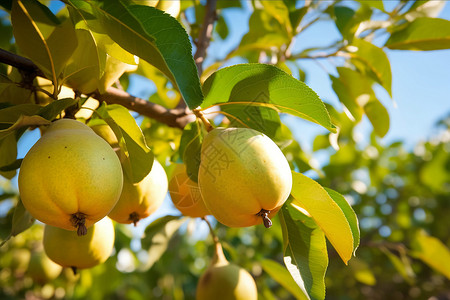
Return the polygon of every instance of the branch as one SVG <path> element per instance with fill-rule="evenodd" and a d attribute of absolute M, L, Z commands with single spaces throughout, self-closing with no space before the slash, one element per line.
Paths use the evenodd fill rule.
<path fill-rule="evenodd" d="M 195 119 L 194 115 L 184 108 L 168 109 L 160 105 L 152 103 L 140 98 L 135 97 L 122 90 L 113 87 L 109 87 L 105 93 L 101 94 L 97 91 L 91 96 L 99 101 L 103 101 L 109 104 L 119 104 L 142 115 L 156 120 L 169 126 L 183 129 L 187 124 Z M 0 49 L 0 62 L 15 67 L 27 75 L 33 78 L 37 76 L 46 78 L 43 73 L 31 60 L 5 50 Z"/>
<path fill-rule="evenodd" d="M 197 48 L 194 58 L 195 62 L 197 66 L 199 77 L 203 71 L 203 66 L 202 66 L 212 35 L 214 22 L 217 16 L 216 13 L 216 6 L 217 0 L 207 0 L 205 16 L 199 36 L 196 44 Z"/>

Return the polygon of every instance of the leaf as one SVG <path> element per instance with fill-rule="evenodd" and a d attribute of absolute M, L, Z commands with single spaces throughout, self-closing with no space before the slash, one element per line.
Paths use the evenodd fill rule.
<path fill-rule="evenodd" d="M 391 49 L 404 50 L 419 50 L 424 51 L 433 50 L 450 49 L 450 21 L 437 18 L 418 18 L 412 22 L 405 28 L 392 34 L 385 44 L 385 46 Z"/>
<path fill-rule="evenodd" d="M 352 229 L 344 213 L 339 206 L 322 186 L 315 181 L 300 173 L 292 172 L 293 176 L 293 184 L 291 194 L 293 197 L 292 206 L 301 211 L 306 211 L 323 231 L 330 242 L 336 250 L 346 265 L 351 257 L 354 249 L 354 242 Z"/>
<path fill-rule="evenodd" d="M 359 244 L 360 240 L 360 236 L 359 223 L 356 215 L 354 211 L 350 205 L 344 197 L 339 193 L 329 188 L 324 188 L 329 195 L 335 203 L 337 203 L 340 208 L 344 214 L 350 226 L 352 234 L 353 240 L 353 252 L 354 256 Z"/>
<path fill-rule="evenodd" d="M 11 237 L 15 237 L 16 236 L 27 229 L 32 226 L 35 220 L 25 208 L 23 205 L 22 200 L 21 202 L 20 198 L 14 210 L 12 221 L 11 233 L 10 234 L 7 238 L 0 243 L 0 247 L 4 245 Z"/>
<path fill-rule="evenodd" d="M 380 137 L 384 137 L 387 133 L 389 129 L 390 125 L 389 113 L 386 108 L 382 105 L 378 99 L 372 98 L 363 108 L 367 116 L 372 124 L 374 128 L 375 133 Z"/>
<path fill-rule="evenodd" d="M 284 262 L 291 275 L 304 294 L 309 296 L 305 299 L 321 300 L 325 298 L 325 284 L 324 282 L 325 274 L 328 264 L 328 257 L 325 237 L 323 232 L 311 218 L 301 213 L 295 209 L 289 204 L 285 204 L 280 210 L 278 214 L 279 215 L 283 233 L 284 249 Z"/>
<path fill-rule="evenodd" d="M 38 1 L 28 0 L 13 1 L 11 14 L 11 18 L 15 40 L 20 50 L 36 64 L 53 83 L 56 87 L 58 77 L 77 45 L 77 41 L 73 27 L 71 22 L 67 21 L 61 24 L 60 22 L 45 5 L 40 4 Z"/>
<path fill-rule="evenodd" d="M 290 43 L 289 33 L 287 31 L 287 27 L 280 23 L 273 15 L 266 11 L 261 9 L 256 9 L 249 18 L 249 30 L 243 37 L 237 50 L 230 53 L 226 59 L 239 55 L 243 55 L 250 51 L 259 50 L 257 51 L 266 50 L 270 50 L 273 48 L 279 48 Z"/>
<path fill-rule="evenodd" d="M 446 245 L 436 238 L 428 235 L 424 230 L 420 230 L 416 233 L 414 241 L 412 245 L 412 250 L 411 255 L 421 260 L 436 271 L 441 273 L 450 279 L 450 250 L 446 246 Z"/>
<path fill-rule="evenodd" d="M 206 131 L 198 119 L 193 122 L 188 124 L 184 129 L 181 137 L 179 151 L 181 155 L 182 159 L 186 166 L 186 171 L 190 179 L 194 181 L 194 182 L 198 182 L 198 172 L 200 165 L 201 148 Z"/>
<path fill-rule="evenodd" d="M 30 116 L 37 114 L 42 107 L 36 104 L 19 104 L 21 105 L 16 105 L 0 109 L 0 123 L 14 124 L 19 118 L 21 115 L 25 115 Z"/>
<path fill-rule="evenodd" d="M 140 182 L 151 170 L 153 164 L 154 158 L 152 151 L 148 147 L 145 141 L 145 138 L 139 126 L 137 125 L 135 120 L 127 109 L 121 105 L 113 104 L 111 105 L 103 106 L 107 109 L 100 110 L 100 114 L 114 132 L 119 142 L 120 148 L 125 147 L 125 153 L 129 159 L 129 169 L 125 167 L 125 172 L 131 181 L 135 183 Z"/>
<path fill-rule="evenodd" d="M 399 273 L 405 280 L 407 282 L 411 285 L 414 283 L 415 275 L 410 262 L 409 260 L 404 253 L 400 252 L 401 258 L 401 259 L 386 248 L 385 247 L 381 247 L 382 252 L 386 255 L 391 262 L 395 268 Z"/>
<path fill-rule="evenodd" d="M 359 69 L 364 71 L 373 78 L 384 87 L 392 98 L 392 76 L 389 59 L 384 51 L 371 43 L 361 39 L 353 38 L 351 46 L 347 47 L 347 51 L 348 49 L 352 59 L 352 63 Z M 355 47 L 358 49 L 355 51 L 349 51 Z"/>
<path fill-rule="evenodd" d="M 50 123 L 49 121 L 39 116 L 33 115 L 35 116 L 29 116 L 23 115 L 19 117 L 19 118 L 13 125 L 5 129 L 1 130 L 0 131 L 0 140 L 13 133 L 18 129 L 23 127 L 34 126 L 45 125 L 49 125 Z"/>
<path fill-rule="evenodd" d="M 261 263 L 263 270 L 267 273 L 276 281 L 293 295 L 297 299 L 310 299 L 308 295 L 306 295 L 302 289 L 301 290 L 287 269 L 278 263 L 272 260 L 268 259 L 264 259 Z"/>
<path fill-rule="evenodd" d="M 8 179 L 12 179 L 16 174 L 16 169 L 18 168 L 12 169 L 8 167 L 15 162 L 17 157 L 17 141 L 15 135 L 10 135 L 0 140 L 0 175 Z"/>
<path fill-rule="evenodd" d="M 39 115 L 50 121 L 54 120 L 62 111 L 78 103 L 76 99 L 70 98 L 66 98 L 62 99 L 56 100 L 47 105 L 43 107 L 39 110 L 38 115 Z"/>
<path fill-rule="evenodd" d="M 177 20 L 164 12 L 149 6 L 129 5 L 121 1 L 105 1 L 97 4 L 90 2 L 92 11 L 101 23 L 101 28 L 118 44 L 127 51 L 142 58 L 162 71 L 179 89 L 189 108 L 193 109 L 200 105 L 203 99 L 196 67 L 191 52 L 192 48 L 187 33 Z M 67 0 L 71 5 L 86 13 L 86 2 L 79 0 Z"/>
<path fill-rule="evenodd" d="M 140 266 L 140 270 L 144 271 L 150 269 L 156 261 L 157 262 L 167 249 L 170 240 L 174 234 L 186 220 L 185 218 L 181 218 L 178 216 L 173 216 L 167 215 L 152 222 L 145 230 L 144 236 L 141 241 L 143 249 L 148 248 L 148 260 L 145 264 Z"/>
<path fill-rule="evenodd" d="M 302 82 L 297 80 L 279 69 L 273 66 L 262 64 L 241 64 L 222 69 L 212 74 L 205 82 L 203 88 L 205 99 L 201 106 L 203 108 L 219 104 L 222 108 L 233 105 L 240 105 L 242 111 L 242 106 L 253 106 L 270 108 L 278 112 L 282 112 L 291 114 L 321 125 L 334 133 L 335 129 L 332 124 L 329 116 L 324 104 L 319 98 L 315 92 Z"/>

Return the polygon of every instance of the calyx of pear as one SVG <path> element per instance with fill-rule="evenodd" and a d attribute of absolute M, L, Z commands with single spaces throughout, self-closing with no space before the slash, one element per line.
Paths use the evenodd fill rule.
<path fill-rule="evenodd" d="M 197 285 L 196 296 L 197 300 L 221 299 L 226 300 L 256 300 L 258 297 L 256 284 L 252 276 L 244 269 L 234 264 L 228 262 L 224 254 L 220 243 L 216 242 L 215 245 L 215 254 L 211 264 L 200 278 Z"/>
<path fill-rule="evenodd" d="M 117 202 L 121 194 L 123 182 L 122 169 L 118 157 L 109 145 L 86 125 L 78 121 L 70 119 L 62 119 L 54 122 L 46 129 L 43 135 L 32 147 L 23 160 L 18 179 L 20 196 L 25 207 L 33 217 L 46 224 L 69 230 L 77 230 L 78 235 L 85 235 L 88 228 L 108 214 Z"/>
<path fill-rule="evenodd" d="M 186 172 L 186 166 L 183 164 L 176 164 L 174 171 L 173 169 L 172 177 L 169 182 L 169 191 L 172 201 L 174 205 L 184 216 L 188 216 L 194 218 L 198 217 L 202 218 L 210 214 L 205 205 L 201 196 L 198 184 L 190 179 Z"/>
<path fill-rule="evenodd" d="M 245 227 L 263 223 L 268 229 L 272 224 L 270 218 L 274 216 L 288 198 L 292 185 L 292 177 L 289 165 L 284 155 L 275 143 L 268 137 L 262 133 L 248 128 L 215 128 L 207 134 L 202 145 L 201 154 L 201 160 L 198 177 L 199 187 L 205 204 L 209 211 L 219 222 L 230 227 Z"/>
<path fill-rule="evenodd" d="M 71 267 L 75 274 L 78 269 L 91 268 L 106 261 L 109 257 L 113 249 L 115 237 L 114 227 L 110 218 L 106 217 L 87 229 L 87 234 L 80 237 L 73 231 L 69 231 L 56 227 L 45 225 L 43 243 L 45 252 L 49 258 L 58 264 L 64 267 Z"/>
<path fill-rule="evenodd" d="M 140 183 L 133 184 L 125 175 L 122 193 L 119 200 L 108 216 L 115 221 L 120 223 L 127 224 L 133 223 L 136 226 L 139 220 L 147 217 L 156 211 L 162 204 L 168 189 L 168 179 L 163 167 L 157 160 L 154 160 L 152 168 L 150 172 Z"/>

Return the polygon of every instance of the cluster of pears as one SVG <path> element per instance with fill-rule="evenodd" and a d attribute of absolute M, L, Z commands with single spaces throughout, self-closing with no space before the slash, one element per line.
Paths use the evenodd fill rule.
<path fill-rule="evenodd" d="M 109 127 L 105 125 L 109 130 L 98 130 L 100 136 L 88 126 L 78 121 L 70 119 L 59 119 L 46 128 L 42 136 L 29 151 L 23 160 L 18 180 L 21 199 L 25 207 L 33 217 L 45 224 L 43 243 L 45 251 L 49 258 L 63 267 L 70 267 L 74 270 L 92 267 L 105 261 L 113 250 L 115 235 L 112 219 L 120 223 L 135 223 L 153 213 L 161 204 L 168 189 L 167 177 L 162 166 L 155 160 L 151 171 L 141 182 L 134 184 L 123 175 L 120 159 L 113 149 L 117 140 Z"/>

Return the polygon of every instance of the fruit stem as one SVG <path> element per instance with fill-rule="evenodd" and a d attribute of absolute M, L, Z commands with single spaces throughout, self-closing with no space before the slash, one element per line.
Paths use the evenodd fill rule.
<path fill-rule="evenodd" d="M 78 212 L 76 213 L 71 215 L 71 219 L 70 220 L 73 226 L 77 228 L 77 234 L 78 236 L 82 236 L 87 234 L 87 229 L 85 225 L 86 215 L 80 212 Z"/>
<path fill-rule="evenodd" d="M 199 106 L 198 108 L 194 109 L 193 110 L 194 115 L 198 118 L 203 122 L 205 126 L 207 131 L 209 132 L 213 130 L 214 128 L 209 121 L 204 115 Z"/>
<path fill-rule="evenodd" d="M 216 264 L 219 262 L 227 262 L 227 260 L 223 252 L 222 246 L 218 238 L 215 234 L 213 229 L 210 223 L 206 218 L 207 217 L 202 217 L 202 219 L 206 222 L 208 226 L 214 243 L 215 249 L 214 256 L 212 260 L 212 264 Z"/>
<path fill-rule="evenodd" d="M 73 273 L 76 277 L 77 273 L 77 267 L 73 266 L 71 267 L 70 267 L 73 272 Z"/>
<path fill-rule="evenodd" d="M 260 216 L 261 216 L 265 227 L 268 228 L 270 228 L 272 226 L 272 222 L 268 216 L 270 212 L 270 211 L 263 209 L 262 208 L 260 212 L 255 215 Z"/>
<path fill-rule="evenodd" d="M 129 219 L 129 220 L 133 222 L 134 226 L 136 227 L 138 222 L 140 219 L 139 215 L 137 214 L 139 213 L 134 212 L 130 214 Z"/>

